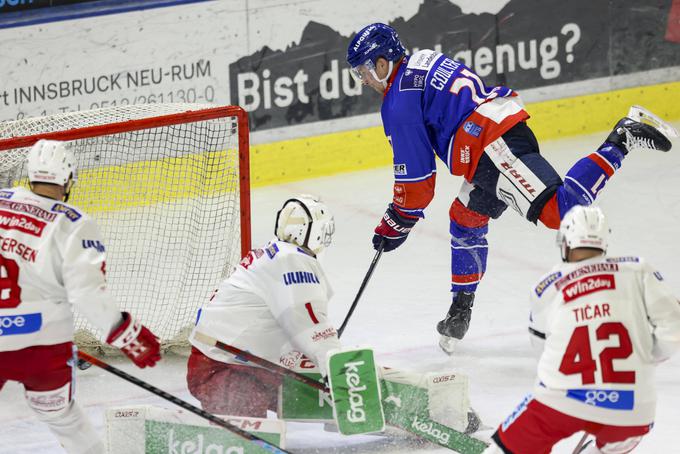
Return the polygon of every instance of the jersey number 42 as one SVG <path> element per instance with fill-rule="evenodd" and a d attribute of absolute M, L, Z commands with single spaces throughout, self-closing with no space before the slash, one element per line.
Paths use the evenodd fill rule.
<path fill-rule="evenodd" d="M 635 371 L 618 371 L 614 370 L 613 360 L 626 359 L 633 353 L 632 343 L 627 329 L 621 322 L 606 322 L 598 326 L 595 331 L 596 340 L 601 341 L 607 340 L 614 336 L 618 337 L 618 346 L 604 348 L 599 355 L 599 362 L 601 371 L 602 383 L 625 383 L 630 384 L 635 383 Z M 583 385 L 596 383 L 595 374 L 597 370 L 597 362 L 592 355 L 590 332 L 588 326 L 578 326 L 573 332 L 560 365 L 559 371 L 566 375 L 580 374 Z"/>

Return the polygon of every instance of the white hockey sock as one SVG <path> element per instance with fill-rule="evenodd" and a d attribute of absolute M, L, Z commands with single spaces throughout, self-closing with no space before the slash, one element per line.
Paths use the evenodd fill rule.
<path fill-rule="evenodd" d="M 36 411 L 39 420 L 47 424 L 58 439 L 63 448 L 70 454 L 104 454 L 105 450 L 104 446 L 99 436 L 85 415 L 80 407 L 75 401 L 71 401 L 65 409 L 57 411 Z"/>

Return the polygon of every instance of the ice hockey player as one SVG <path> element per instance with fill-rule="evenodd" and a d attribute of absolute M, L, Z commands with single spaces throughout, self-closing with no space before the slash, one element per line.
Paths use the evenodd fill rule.
<path fill-rule="evenodd" d="M 655 366 L 675 352 L 680 345 L 680 304 L 659 273 L 641 257 L 606 257 L 609 228 L 601 210 L 594 206 L 576 206 L 564 216 L 558 235 L 563 262 L 542 277 L 531 293 L 530 333 L 533 341 L 542 352 L 538 365 L 538 375 L 533 397 L 529 395 L 500 426 L 493 436 L 494 445 L 484 453 L 549 453 L 556 442 L 582 430 L 595 436 L 595 444 L 587 447 L 584 453 L 627 453 L 633 450 L 644 435 L 650 431 L 655 417 L 656 394 L 653 379 Z"/>
<path fill-rule="evenodd" d="M 187 383 L 191 394 L 201 402 L 203 409 L 212 413 L 266 418 L 267 409 L 276 410 L 278 386 L 282 383 L 280 376 L 242 361 L 223 351 L 195 340 L 195 332 L 207 335 L 273 362 L 290 368 L 305 357 L 312 361 L 325 376 L 326 352 L 340 347 L 337 332 L 327 318 L 327 304 L 332 295 L 332 289 L 317 258 L 318 254 L 330 245 L 334 231 L 334 219 L 326 205 L 314 196 L 302 195 L 286 201 L 276 217 L 275 236 L 266 246 L 251 251 L 236 268 L 229 278 L 222 282 L 208 303 L 200 309 L 197 323 L 190 337 L 193 348 L 188 361 Z"/>
<path fill-rule="evenodd" d="M 45 422 L 68 453 L 104 453 L 104 445 L 73 397 L 75 351 L 72 306 L 107 336 L 107 343 L 119 348 L 139 367 L 152 366 L 160 359 L 159 344 L 154 335 L 126 312 L 121 313 L 106 286 L 104 246 L 96 222 L 82 211 L 66 203 L 76 179 L 75 158 L 65 142 L 40 140 L 28 152 L 27 167 L 30 190 L 20 187 L 0 189 L 0 342 L 0 389 L 8 381 L 16 381 L 24 385 L 26 401 L 41 422 Z"/>
<path fill-rule="evenodd" d="M 621 118 L 600 148 L 575 163 L 563 180 L 539 152 L 539 146 L 526 121 L 529 116 L 516 92 L 504 86 L 487 87 L 477 74 L 463 64 L 433 50 L 420 50 L 408 56 L 393 27 L 376 22 L 360 30 L 348 44 L 347 60 L 353 72 L 364 84 L 383 94 L 381 113 L 384 131 L 392 146 L 394 170 L 393 199 L 375 230 L 373 241 L 375 249 L 383 242 L 385 251 L 391 251 L 403 243 L 433 197 L 436 173 L 435 156 L 445 163 L 452 175 L 464 176 L 464 182 L 450 208 L 452 303 L 444 319 L 437 324 L 441 347 L 449 354 L 468 330 L 475 291 L 485 272 L 488 247 L 486 238 L 489 220 L 498 218 L 509 205 L 532 223 L 541 222 L 549 228 L 557 229 L 564 214 L 573 206 L 591 204 L 631 150 L 649 148 L 667 151 L 672 147 L 669 140 L 656 128 L 630 118 Z"/>

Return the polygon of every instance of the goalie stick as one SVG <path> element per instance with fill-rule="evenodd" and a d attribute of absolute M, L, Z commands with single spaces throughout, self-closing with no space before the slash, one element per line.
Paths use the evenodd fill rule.
<path fill-rule="evenodd" d="M 289 369 L 231 345 L 222 342 L 210 336 L 199 332 L 194 332 L 194 339 L 206 345 L 213 346 L 236 356 L 241 360 L 251 362 L 270 371 L 305 384 L 311 387 L 324 392 L 330 392 L 324 384 Z M 454 429 L 449 428 L 452 435 L 454 447 L 452 448 L 451 443 L 447 444 L 436 438 L 428 438 L 413 430 L 408 423 L 407 418 L 397 418 L 399 421 L 388 421 L 389 425 L 396 427 L 410 433 L 419 438 L 456 451 L 463 454 L 481 454 L 488 445 L 486 442 L 475 438 Z"/>
<path fill-rule="evenodd" d="M 384 238 L 379 245 L 378 249 L 361 284 L 357 294 L 343 322 L 337 331 L 338 333 L 338 337 L 340 337 L 344 331 L 349 320 L 352 315 L 365 288 L 372 275 L 375 268 L 383 252 L 385 244 Z"/>
<path fill-rule="evenodd" d="M 248 440 L 266 450 L 275 454 L 293 454 L 288 451 L 282 449 L 277 446 L 262 439 L 253 434 L 239 428 L 218 417 L 199 408 L 160 389 L 129 374 L 95 357 L 79 351 L 78 354 L 79 358 L 103 369 L 162 398 L 171 402 L 190 412 L 195 414 L 239 436 Z"/>

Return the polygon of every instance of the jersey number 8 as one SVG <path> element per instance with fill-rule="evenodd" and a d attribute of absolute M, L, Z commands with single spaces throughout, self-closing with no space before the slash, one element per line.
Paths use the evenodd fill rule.
<path fill-rule="evenodd" d="M 14 308 L 21 304 L 21 289 L 18 284 L 19 274 L 19 267 L 15 260 L 5 258 L 0 255 L 0 308 Z"/>

